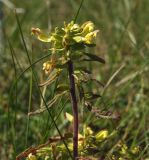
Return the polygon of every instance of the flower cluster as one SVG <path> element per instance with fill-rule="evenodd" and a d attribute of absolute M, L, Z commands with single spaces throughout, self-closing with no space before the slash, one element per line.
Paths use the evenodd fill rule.
<path fill-rule="evenodd" d="M 32 28 L 32 34 L 36 35 L 39 40 L 45 42 L 50 42 L 53 48 L 57 50 L 70 49 L 72 45 L 73 46 L 77 44 L 83 45 L 82 46 L 83 48 L 86 44 L 87 46 L 91 45 L 94 45 L 95 43 L 95 39 L 98 32 L 98 30 L 94 30 L 94 24 L 90 21 L 87 22 L 80 26 L 81 25 L 75 24 L 73 21 L 69 23 L 68 24 L 64 23 L 64 27 L 61 28 L 57 27 L 56 27 L 54 32 L 50 34 L 45 34 L 38 28 Z"/>
<path fill-rule="evenodd" d="M 95 46 L 95 39 L 98 32 L 98 30 L 94 30 L 94 24 L 90 21 L 88 21 L 81 25 L 75 24 L 73 21 L 67 24 L 64 21 L 64 27 L 60 28 L 61 27 L 56 27 L 54 31 L 50 34 L 47 34 L 43 33 L 43 31 L 38 28 L 32 28 L 32 34 L 36 36 L 37 38 L 38 39 L 43 42 L 48 42 L 50 45 L 49 50 L 51 50 L 52 54 L 52 58 L 48 61 L 43 64 L 43 70 L 44 70 L 46 74 L 50 74 L 53 70 L 55 68 L 56 64 L 60 64 L 62 65 L 68 62 L 69 59 L 74 60 L 74 56 L 77 60 L 79 60 L 78 58 L 82 56 L 82 51 L 86 46 L 90 47 Z M 53 59 L 54 56 L 54 61 Z"/>

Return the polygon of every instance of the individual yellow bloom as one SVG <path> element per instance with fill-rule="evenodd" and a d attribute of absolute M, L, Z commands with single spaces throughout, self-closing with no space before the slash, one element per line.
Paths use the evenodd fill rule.
<path fill-rule="evenodd" d="M 95 136 L 97 141 L 101 141 L 105 140 L 108 136 L 108 131 L 106 130 L 102 130 L 98 132 Z"/>
<path fill-rule="evenodd" d="M 73 24 L 72 28 L 70 29 L 72 30 L 76 30 L 80 28 L 81 27 L 77 24 Z"/>
<path fill-rule="evenodd" d="M 37 160 L 36 156 L 34 154 L 33 156 L 31 152 L 28 156 L 28 160 Z"/>
<path fill-rule="evenodd" d="M 67 24 L 65 23 L 64 22 L 64 26 L 63 30 L 66 32 L 67 32 L 80 31 L 77 29 L 80 29 L 80 26 L 78 24 L 74 24 L 74 22 L 72 20 L 71 22 Z"/>
<path fill-rule="evenodd" d="M 85 41 L 83 41 L 87 44 L 94 44 L 94 42 L 98 32 L 100 31 L 96 30 L 95 31 L 88 33 L 85 37 Z"/>
<path fill-rule="evenodd" d="M 87 136 L 88 135 L 92 135 L 93 134 L 93 130 L 89 127 L 86 127 L 85 130 L 85 135 Z"/>
<path fill-rule="evenodd" d="M 80 27 L 83 29 L 83 33 L 87 33 L 86 34 L 93 31 L 94 29 L 94 24 L 90 21 L 86 22 Z"/>
<path fill-rule="evenodd" d="M 51 36 L 50 35 L 46 35 L 38 28 L 32 28 L 31 30 L 31 34 L 37 36 L 38 39 L 43 42 L 51 42 Z"/>
<path fill-rule="evenodd" d="M 44 63 L 43 64 L 43 69 L 45 72 L 45 74 L 50 74 L 54 68 L 54 64 L 51 63 L 53 62 L 48 61 Z"/>
<path fill-rule="evenodd" d="M 83 139 L 85 137 L 83 135 L 79 133 L 78 136 L 79 139 Z"/>
<path fill-rule="evenodd" d="M 120 153 L 124 155 L 127 154 L 128 148 L 126 144 L 122 144 Z"/>
<path fill-rule="evenodd" d="M 72 20 L 71 22 L 67 24 L 68 23 L 64 22 L 64 28 L 62 28 L 63 32 L 64 30 L 66 34 L 67 33 L 71 31 L 73 27 L 74 23 Z"/>
<path fill-rule="evenodd" d="M 137 154 L 139 151 L 139 147 L 133 147 L 131 150 L 131 151 L 133 154 Z"/>
<path fill-rule="evenodd" d="M 67 112 L 65 114 L 66 119 L 70 122 L 74 121 L 73 120 L 73 116 Z"/>
<path fill-rule="evenodd" d="M 45 72 L 45 74 L 48 74 L 51 70 L 52 66 L 51 68 L 51 63 L 52 62 L 48 61 L 44 63 L 43 64 L 43 69 Z"/>
<path fill-rule="evenodd" d="M 45 72 L 45 74 L 50 74 L 53 70 L 55 66 L 56 60 L 55 54 L 52 54 L 51 57 L 50 61 L 48 61 L 44 63 L 43 64 L 43 69 Z M 52 50 L 53 52 L 55 51 L 53 50 Z"/>
<path fill-rule="evenodd" d="M 37 36 L 41 34 L 41 30 L 38 28 L 32 28 L 31 31 L 32 36 L 33 35 L 37 35 Z"/>

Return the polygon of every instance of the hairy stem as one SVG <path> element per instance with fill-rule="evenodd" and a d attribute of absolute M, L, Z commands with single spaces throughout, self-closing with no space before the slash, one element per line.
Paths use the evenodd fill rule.
<path fill-rule="evenodd" d="M 73 73 L 74 73 L 73 64 L 73 63 L 70 59 L 68 62 L 68 69 L 69 75 L 70 87 L 71 101 L 73 112 L 73 116 L 74 120 L 73 125 L 73 154 L 74 160 L 78 157 L 78 110 L 77 101 L 75 89 L 75 83 Z"/>

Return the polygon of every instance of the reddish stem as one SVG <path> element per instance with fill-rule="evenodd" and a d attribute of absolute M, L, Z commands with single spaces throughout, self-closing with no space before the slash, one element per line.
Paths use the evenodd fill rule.
<path fill-rule="evenodd" d="M 68 62 L 68 67 L 69 77 L 70 87 L 71 101 L 73 113 L 74 122 L 73 123 L 73 154 L 74 160 L 78 157 L 78 110 L 77 101 L 75 87 L 75 82 L 73 74 L 74 74 L 73 62 L 70 59 Z"/>

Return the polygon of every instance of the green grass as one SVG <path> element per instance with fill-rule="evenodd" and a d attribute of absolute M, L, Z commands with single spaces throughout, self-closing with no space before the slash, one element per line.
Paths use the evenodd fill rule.
<path fill-rule="evenodd" d="M 119 111 L 121 116 L 119 121 L 107 119 L 100 119 L 90 116 L 85 120 L 94 130 L 107 129 L 112 132 L 113 130 L 118 129 L 118 133 L 117 138 L 113 141 L 109 140 L 106 152 L 101 154 L 112 155 L 115 149 L 114 145 L 121 140 L 125 142 L 129 147 L 140 146 L 140 152 L 137 159 L 139 160 L 149 158 L 149 120 L 148 116 L 149 112 L 149 87 L 148 83 L 149 79 L 149 23 L 148 19 L 149 9 L 149 0 L 138 0 L 134 1 L 124 0 L 105 0 L 95 1 L 85 0 L 78 16 L 77 21 L 81 23 L 90 20 L 94 22 L 97 29 L 100 28 L 100 33 L 97 39 L 97 46 L 94 52 L 105 59 L 106 65 L 92 63 L 86 67 L 93 68 L 94 76 L 105 84 L 109 83 L 103 93 L 103 88 L 98 88 L 91 84 L 90 87 L 102 94 L 102 98 L 97 101 L 96 106 L 103 109 L 109 109 L 112 111 Z M 33 111 L 39 108 L 41 100 L 31 67 L 21 76 L 13 90 L 11 90 L 12 85 L 16 79 L 30 64 L 28 60 L 15 15 L 13 10 L 3 4 L 3 16 L 2 27 L 4 35 L 0 35 L 0 42 L 3 46 L 0 51 L 0 62 L 1 66 L 0 73 L 0 146 L 0 158 L 4 160 L 11 159 L 30 146 L 43 143 L 51 136 L 57 135 L 57 131 L 51 121 L 48 112 L 28 118 L 27 114 L 29 110 Z M 16 7 L 23 8 L 26 12 L 18 14 L 24 39 L 29 55 L 33 62 L 38 61 L 32 68 L 40 82 L 44 77 L 42 73 L 42 63 L 47 59 L 39 59 L 47 54 L 43 50 L 48 47 L 34 39 L 30 34 L 31 27 L 38 27 L 47 30 L 63 24 L 63 21 L 71 21 L 75 16 L 81 1 L 67 0 L 57 1 L 51 0 L 22 1 L 12 0 Z M 65 101 L 62 99 L 51 109 L 52 115 L 57 120 L 55 121 L 62 133 L 65 133 L 67 124 L 63 117 L 65 112 L 71 112 L 70 105 L 64 105 Z M 54 91 L 54 86 L 46 88 L 47 94 L 44 98 L 47 101 L 53 97 Z M 119 68 L 123 65 L 122 69 Z"/>

